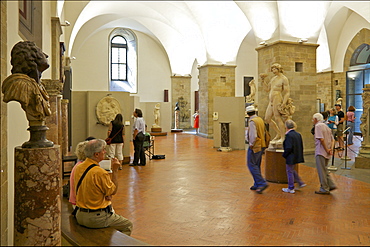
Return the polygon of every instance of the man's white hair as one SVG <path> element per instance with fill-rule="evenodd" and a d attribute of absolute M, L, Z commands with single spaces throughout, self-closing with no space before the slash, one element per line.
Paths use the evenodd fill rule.
<path fill-rule="evenodd" d="M 323 121 L 323 115 L 320 113 L 315 113 L 313 116 L 313 118 L 319 121 Z"/>

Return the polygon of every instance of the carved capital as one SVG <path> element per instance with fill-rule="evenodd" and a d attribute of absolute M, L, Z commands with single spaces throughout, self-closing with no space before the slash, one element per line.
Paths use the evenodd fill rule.
<path fill-rule="evenodd" d="M 63 83 L 59 80 L 46 79 L 42 79 L 41 82 L 44 86 L 49 95 L 58 95 L 62 94 L 63 88 Z"/>

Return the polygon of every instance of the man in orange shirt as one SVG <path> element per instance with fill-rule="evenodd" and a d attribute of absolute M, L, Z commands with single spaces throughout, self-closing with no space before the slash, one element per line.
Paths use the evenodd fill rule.
<path fill-rule="evenodd" d="M 99 228 L 112 227 L 122 232 L 127 235 L 131 234 L 133 225 L 131 221 L 113 212 L 111 205 L 112 196 L 116 194 L 118 186 L 118 170 L 121 163 L 115 158 L 112 159 L 112 180 L 110 177 L 109 173 L 99 166 L 99 162 L 105 158 L 105 150 L 106 144 L 104 140 L 99 139 L 95 139 L 87 142 L 84 152 L 86 156 L 86 160 L 77 167 L 75 171 L 76 199 L 76 204 L 79 208 L 76 214 L 76 218 L 78 223 L 89 228 Z"/>

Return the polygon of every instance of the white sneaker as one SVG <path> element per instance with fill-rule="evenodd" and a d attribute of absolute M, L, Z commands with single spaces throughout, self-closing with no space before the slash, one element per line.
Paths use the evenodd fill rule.
<path fill-rule="evenodd" d="M 301 188 L 308 186 L 307 185 L 307 184 L 303 184 L 298 187 Z"/>
<path fill-rule="evenodd" d="M 283 193 L 284 192 L 291 193 L 295 193 L 295 190 L 294 189 L 290 190 L 289 188 L 282 188 Z"/>

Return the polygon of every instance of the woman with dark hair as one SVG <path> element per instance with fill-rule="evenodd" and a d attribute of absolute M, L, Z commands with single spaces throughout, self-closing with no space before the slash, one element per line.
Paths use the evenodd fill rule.
<path fill-rule="evenodd" d="M 133 134 L 134 154 L 134 158 L 133 163 L 129 165 L 132 166 L 145 166 L 146 164 L 146 160 L 143 146 L 144 142 L 145 134 L 145 122 L 142 116 L 142 112 L 139 108 L 134 110 L 133 114 L 135 118 L 133 126 Z"/>
<path fill-rule="evenodd" d="M 355 110 L 356 110 L 354 106 L 349 106 L 348 109 L 347 114 L 346 112 L 347 118 L 347 126 L 345 127 L 350 127 L 349 132 L 349 136 L 348 134 L 347 141 L 348 141 L 347 145 L 353 145 L 353 135 L 355 119 Z"/>
<path fill-rule="evenodd" d="M 118 113 L 120 114 L 117 114 L 114 120 L 110 123 L 108 131 L 108 137 L 113 139 L 110 145 L 108 145 L 108 155 L 110 158 L 117 157 L 121 164 L 119 169 L 121 170 L 122 169 L 123 157 L 122 151 L 124 143 L 125 129 L 124 130 L 123 119 L 122 114 Z"/>

